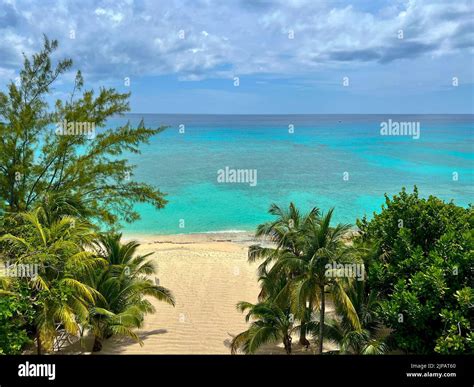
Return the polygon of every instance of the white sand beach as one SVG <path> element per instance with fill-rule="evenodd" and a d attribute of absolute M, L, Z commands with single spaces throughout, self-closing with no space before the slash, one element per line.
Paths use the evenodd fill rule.
<path fill-rule="evenodd" d="M 163 236 L 126 236 L 124 240 L 134 239 L 141 243 L 140 253 L 154 253 L 150 258 L 156 263 L 159 284 L 172 290 L 176 300 L 175 308 L 161 302 L 153 301 L 157 313 L 146 315 L 144 327 L 140 331 L 140 336 L 144 343 L 143 347 L 129 339 L 118 339 L 106 340 L 101 354 L 121 353 L 132 354 L 229 354 L 229 343 L 233 336 L 246 329 L 246 324 L 242 315 L 235 307 L 236 303 L 242 300 L 255 301 L 258 293 L 258 285 L 255 270 L 256 265 L 247 264 L 247 246 L 252 243 L 250 234 L 202 234 Z"/>

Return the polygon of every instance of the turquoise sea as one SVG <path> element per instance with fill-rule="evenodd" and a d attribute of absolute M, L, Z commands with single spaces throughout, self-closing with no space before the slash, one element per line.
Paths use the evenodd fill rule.
<path fill-rule="evenodd" d="M 272 202 L 286 207 L 293 200 L 302 210 L 317 206 L 324 211 L 335 206 L 335 221 L 354 224 L 356 218 L 379 210 L 384 201 L 384 193 L 395 194 L 404 186 L 410 189 L 417 185 L 422 196 L 434 195 L 465 207 L 474 200 L 474 115 L 190 115 L 130 114 L 108 121 L 111 126 L 123 124 L 128 120 L 135 125 L 143 118 L 148 126 L 169 125 L 168 130 L 152 139 L 151 145 L 142 147 L 142 155 L 129 155 L 130 162 L 138 166 L 134 178 L 154 185 L 167 194 L 168 204 L 165 209 L 158 211 L 146 205 L 136 206 L 143 219 L 125 227 L 125 232 L 170 234 L 237 230 L 254 230 L 256 225 L 271 218 L 266 211 Z M 420 126 L 420 139 L 414 139 L 409 136 L 381 136 L 381 123 L 390 120 L 400 122 L 418 122 Z M 227 168 L 257 170 L 257 183 L 254 187 L 244 183 L 218 183 L 218 170 Z"/>

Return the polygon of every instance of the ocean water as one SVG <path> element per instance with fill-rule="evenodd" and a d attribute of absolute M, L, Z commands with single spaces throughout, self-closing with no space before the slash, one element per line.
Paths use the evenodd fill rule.
<path fill-rule="evenodd" d="M 410 190 L 417 185 L 422 196 L 435 195 L 447 201 L 452 200 L 458 205 L 467 206 L 474 199 L 474 115 L 193 115 L 177 115 L 131 114 L 110 120 L 108 126 L 121 125 L 128 121 L 135 125 L 143 118 L 148 126 L 169 125 L 168 130 L 152 139 L 150 145 L 142 146 L 142 155 L 128 155 L 129 161 L 137 166 L 134 178 L 154 185 L 167 194 L 168 204 L 165 209 L 158 211 L 147 205 L 136 205 L 142 219 L 132 224 L 125 225 L 125 232 L 172 234 L 234 230 L 251 231 L 260 223 L 272 219 L 266 211 L 272 202 L 286 207 L 292 200 L 303 211 L 317 205 L 323 212 L 335 206 L 334 222 L 355 224 L 355 219 L 381 210 L 385 193 L 392 195 L 398 193 L 403 186 Z M 384 136 L 380 134 L 381 122 L 398 121 L 420 123 L 420 139 L 415 139 L 410 136 Z M 256 186 L 246 183 L 218 183 L 218 171 L 227 168 L 257 170 Z M 186 133 L 180 133 L 180 126 Z"/>

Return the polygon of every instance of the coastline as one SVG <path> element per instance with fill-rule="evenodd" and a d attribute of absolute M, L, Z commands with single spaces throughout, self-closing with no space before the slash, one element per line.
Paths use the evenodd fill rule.
<path fill-rule="evenodd" d="M 255 238 L 255 237 L 253 232 L 240 230 L 227 230 L 223 231 L 200 232 L 192 233 L 169 234 L 137 233 L 131 233 L 124 231 L 122 239 L 125 241 L 135 240 L 141 244 L 158 244 L 162 243 L 181 244 L 187 244 L 213 242 L 249 243 L 251 242 L 256 243 L 261 239 Z"/>

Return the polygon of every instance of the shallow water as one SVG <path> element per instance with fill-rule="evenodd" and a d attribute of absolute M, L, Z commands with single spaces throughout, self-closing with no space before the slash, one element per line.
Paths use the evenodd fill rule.
<path fill-rule="evenodd" d="M 126 232 L 167 234 L 232 230 L 253 230 L 256 225 L 269 219 L 268 207 L 273 202 L 286 207 L 293 200 L 302 210 L 316 206 L 325 211 L 331 207 L 336 207 L 334 221 L 354 224 L 356 218 L 379 210 L 384 201 L 384 193 L 395 194 L 404 186 L 410 189 L 416 184 L 422 196 L 435 195 L 445 200 L 452 200 L 465 207 L 472 201 L 474 190 L 474 115 L 330 115 L 132 115 L 111 120 L 108 125 L 119 125 L 129 120 L 136 125 L 143 116 L 147 126 L 169 125 L 168 130 L 152 139 L 150 145 L 142 147 L 142 155 L 129 155 L 130 161 L 138 166 L 134 178 L 154 185 L 167 194 L 168 204 L 165 209 L 158 211 L 144 205 L 136 206 L 142 217 L 140 221 L 125 226 Z M 390 120 L 400 122 L 418 122 L 420 126 L 420 139 L 415 139 L 411 136 L 381 136 L 381 123 Z M 218 182 L 218 170 L 230 168 L 257 171 L 256 186 L 248 183 Z"/>

